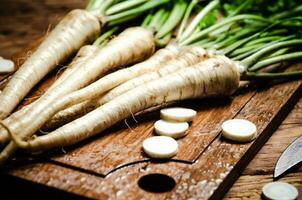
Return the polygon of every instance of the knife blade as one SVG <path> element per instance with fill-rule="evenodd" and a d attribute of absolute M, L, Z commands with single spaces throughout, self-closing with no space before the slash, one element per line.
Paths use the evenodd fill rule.
<path fill-rule="evenodd" d="M 281 155 L 278 160 L 274 171 L 274 178 L 276 178 L 280 176 L 295 166 L 302 162 L 302 135 L 301 135 L 289 145 L 286 149 Z"/>

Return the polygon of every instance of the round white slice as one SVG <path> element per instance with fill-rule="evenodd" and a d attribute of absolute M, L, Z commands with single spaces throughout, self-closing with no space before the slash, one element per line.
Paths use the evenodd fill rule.
<path fill-rule="evenodd" d="M 228 120 L 224 122 L 223 123 L 221 127 L 222 127 L 222 134 L 225 138 L 238 142 L 248 142 L 254 140 L 256 135 L 257 129 L 255 124 L 247 120 L 241 119 L 231 119 L 233 120 Z"/>
<path fill-rule="evenodd" d="M 153 136 L 155 137 L 151 137 L 144 140 L 143 145 L 143 149 L 145 153 L 149 156 L 153 158 L 161 159 L 165 159 L 170 158 L 177 154 L 178 150 L 178 144 L 175 139 L 165 136 Z"/>
<path fill-rule="evenodd" d="M 14 63 L 13 61 L 1 58 L 0 59 L 0 74 L 3 73 L 10 73 L 14 71 Z"/>
<path fill-rule="evenodd" d="M 186 108 L 178 107 L 173 107 L 169 108 L 161 109 L 160 113 L 160 117 L 168 121 L 173 121 L 188 122 L 192 121 L 195 116 L 196 116 L 197 112 L 194 110 Z"/>
<path fill-rule="evenodd" d="M 168 136 L 176 139 L 184 136 L 189 127 L 189 124 L 186 122 L 176 122 L 161 120 L 159 120 L 155 122 L 154 126 L 155 132 L 159 135 Z"/>
<path fill-rule="evenodd" d="M 267 199 L 272 200 L 293 200 L 297 199 L 299 194 L 297 188 L 290 184 L 283 182 L 272 182 L 264 185 L 262 189 L 263 196 Z"/>

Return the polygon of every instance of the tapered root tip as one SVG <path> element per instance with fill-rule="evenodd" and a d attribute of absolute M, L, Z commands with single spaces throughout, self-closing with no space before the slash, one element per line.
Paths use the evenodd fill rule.
<path fill-rule="evenodd" d="M 3 121 L 0 121 L 0 126 L 2 126 L 7 132 L 11 138 L 16 144 L 18 147 L 23 148 L 27 148 L 29 146 L 28 142 L 24 141 L 12 132 L 8 127 L 8 126 L 5 125 Z"/>

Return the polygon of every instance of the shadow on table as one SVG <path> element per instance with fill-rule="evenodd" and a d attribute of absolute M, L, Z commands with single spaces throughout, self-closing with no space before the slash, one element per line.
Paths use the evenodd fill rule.
<path fill-rule="evenodd" d="M 40 185 L 37 184 L 32 182 L 7 175 L 2 175 L 1 173 L 0 178 L 0 199 L 3 200 L 27 199 L 36 200 L 37 199 L 42 200 L 40 199 L 47 200 L 66 200 L 64 199 L 70 200 L 68 199 L 77 200 L 83 200 L 88 199 L 76 195 L 67 193 L 67 192 Z"/>

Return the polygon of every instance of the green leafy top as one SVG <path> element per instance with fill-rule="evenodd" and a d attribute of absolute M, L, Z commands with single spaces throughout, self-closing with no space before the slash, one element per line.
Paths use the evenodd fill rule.
<path fill-rule="evenodd" d="M 199 22 L 198 27 L 199 30 L 204 29 L 215 24 L 217 21 L 217 14 L 218 10 L 212 10 L 212 11 L 207 14 L 207 15 L 203 17 L 201 21 Z"/>
<path fill-rule="evenodd" d="M 289 10 L 301 5 L 302 1 L 298 0 L 221 0 L 221 4 L 223 8 L 223 10 L 227 16 L 236 14 L 238 12 L 238 8 L 241 7 L 241 11 L 239 12 L 243 12 L 253 14 L 257 14 L 261 15 L 266 16 L 276 13 L 286 11 L 284 10 Z"/>

